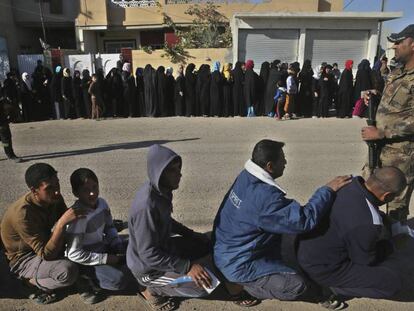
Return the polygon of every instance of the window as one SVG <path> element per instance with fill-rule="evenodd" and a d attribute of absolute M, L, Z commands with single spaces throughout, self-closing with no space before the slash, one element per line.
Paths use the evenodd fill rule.
<path fill-rule="evenodd" d="M 104 48 L 106 53 L 121 53 L 121 49 L 123 48 L 127 48 L 136 49 L 136 40 L 105 40 L 104 43 Z"/>

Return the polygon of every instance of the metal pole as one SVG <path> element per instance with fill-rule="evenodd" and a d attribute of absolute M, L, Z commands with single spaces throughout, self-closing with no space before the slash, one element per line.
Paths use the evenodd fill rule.
<path fill-rule="evenodd" d="M 43 33 L 43 40 L 46 44 L 47 43 L 46 32 L 44 23 L 43 8 L 43 1 L 41 0 L 39 0 L 39 7 L 40 17 Z"/>
<path fill-rule="evenodd" d="M 380 57 L 381 47 L 382 28 L 382 21 L 380 21 L 378 27 L 378 41 L 377 52 L 377 56 Z M 384 12 L 385 6 L 385 0 L 381 0 L 381 12 Z"/>

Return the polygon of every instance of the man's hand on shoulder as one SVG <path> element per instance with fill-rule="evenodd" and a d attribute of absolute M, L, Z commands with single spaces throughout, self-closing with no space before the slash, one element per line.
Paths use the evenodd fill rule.
<path fill-rule="evenodd" d="M 346 175 L 342 176 L 338 176 L 326 184 L 327 188 L 328 187 L 335 192 L 336 192 L 343 187 L 348 184 L 352 181 L 352 176 L 350 175 Z"/>
<path fill-rule="evenodd" d="M 58 221 L 60 224 L 60 225 L 64 226 L 80 218 L 82 218 L 86 217 L 87 212 L 86 210 L 82 208 L 78 208 L 74 209 L 75 208 L 70 208 L 66 210 L 66 211 L 60 218 Z"/>

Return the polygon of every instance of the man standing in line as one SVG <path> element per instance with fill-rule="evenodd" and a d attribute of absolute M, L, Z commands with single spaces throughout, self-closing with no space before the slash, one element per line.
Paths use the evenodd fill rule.
<path fill-rule="evenodd" d="M 389 76 L 377 111 L 376 120 L 376 126 L 370 126 L 362 128 L 362 139 L 366 141 L 373 141 L 382 147 L 379 156 L 379 166 L 393 166 L 399 168 L 405 175 L 407 179 L 407 185 L 403 191 L 393 201 L 388 203 L 387 208 L 387 213 L 390 217 L 393 224 L 392 228 L 394 236 L 397 236 L 397 240 L 403 241 L 411 231 L 407 225 L 407 219 L 409 212 L 409 204 L 414 185 L 414 69 L 414 24 L 411 24 L 399 33 L 393 33 L 387 39 L 394 44 L 392 48 L 395 50 L 395 58 L 403 66 L 394 70 Z M 365 179 L 370 174 L 364 171 Z"/>

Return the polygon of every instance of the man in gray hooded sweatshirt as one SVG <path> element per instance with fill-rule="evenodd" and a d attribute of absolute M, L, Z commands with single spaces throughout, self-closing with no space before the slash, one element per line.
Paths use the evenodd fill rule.
<path fill-rule="evenodd" d="M 149 180 L 139 189 L 129 212 L 128 224 L 130 237 L 127 252 L 127 265 L 139 283 L 147 288 L 142 294 L 148 304 L 154 309 L 172 310 L 176 307 L 175 302 L 168 297 L 201 297 L 209 294 L 203 289 L 211 287 L 211 276 L 204 267 L 194 261 L 205 256 L 211 251 L 211 246 L 207 237 L 186 227 L 172 218 L 172 191 L 178 189 L 181 176 L 182 159 L 174 151 L 159 145 L 154 145 L 149 148 L 147 159 L 147 167 Z M 171 237 L 178 234 L 178 237 Z"/>

